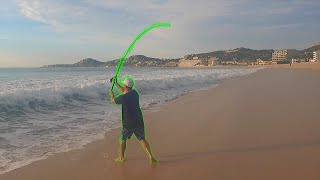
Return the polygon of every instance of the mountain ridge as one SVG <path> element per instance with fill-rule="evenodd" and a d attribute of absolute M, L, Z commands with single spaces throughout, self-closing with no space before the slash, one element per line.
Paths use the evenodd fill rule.
<path fill-rule="evenodd" d="M 206 61 L 211 58 L 215 57 L 221 61 L 231 61 L 248 62 L 252 62 L 257 59 L 261 59 L 267 61 L 271 61 L 273 49 L 268 49 L 256 50 L 243 47 L 227 50 L 221 50 L 204 53 L 192 54 L 185 55 L 183 58 L 186 59 L 193 59 L 194 56 L 204 61 Z M 148 57 L 144 55 L 132 55 L 125 60 L 124 66 L 128 66 L 135 67 L 139 66 L 144 67 L 177 67 L 181 58 L 162 59 L 153 57 Z M 73 64 L 58 64 L 43 66 L 46 67 L 115 67 L 118 63 L 118 59 L 113 60 L 104 62 L 91 58 L 85 58 Z M 290 58 L 304 59 L 304 58 L 308 59 L 312 58 L 312 52 L 320 49 L 320 44 L 316 44 L 311 47 L 302 50 L 298 50 L 294 49 L 295 51 L 294 55 Z"/>

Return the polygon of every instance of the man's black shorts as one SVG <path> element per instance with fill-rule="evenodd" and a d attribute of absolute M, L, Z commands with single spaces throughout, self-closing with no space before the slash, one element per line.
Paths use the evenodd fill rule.
<path fill-rule="evenodd" d="M 144 127 L 139 127 L 141 128 L 127 129 L 123 128 L 122 131 L 121 138 L 122 140 L 126 140 L 131 138 L 132 134 L 136 134 L 135 135 L 138 140 L 142 140 L 145 139 L 145 134 Z"/>

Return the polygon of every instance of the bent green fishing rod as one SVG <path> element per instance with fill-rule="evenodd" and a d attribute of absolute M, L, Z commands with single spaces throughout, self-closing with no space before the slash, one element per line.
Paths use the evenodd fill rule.
<path fill-rule="evenodd" d="M 163 22 L 159 22 L 154 24 L 146 28 L 139 34 L 136 37 L 132 42 L 130 45 L 119 60 L 118 65 L 116 67 L 116 72 L 114 77 L 113 79 L 112 77 L 112 82 L 111 91 L 113 91 L 114 85 L 115 84 L 114 79 L 115 77 L 116 79 L 119 75 L 125 60 L 128 55 L 133 49 L 137 41 L 144 35 L 148 32 L 152 30 L 153 29 L 161 27 L 165 27 L 167 28 L 171 27 L 171 24 Z"/>

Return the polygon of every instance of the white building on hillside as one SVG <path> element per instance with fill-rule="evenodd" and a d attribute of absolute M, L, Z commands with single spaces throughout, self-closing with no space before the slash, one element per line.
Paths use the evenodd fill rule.
<path fill-rule="evenodd" d="M 319 61 L 320 61 L 320 50 L 316 51 L 314 51 L 313 54 L 313 60 L 314 62 Z"/>
<path fill-rule="evenodd" d="M 209 58 L 208 62 L 208 66 L 215 66 L 217 63 L 218 58 L 214 57 L 210 57 L 212 58 Z"/>

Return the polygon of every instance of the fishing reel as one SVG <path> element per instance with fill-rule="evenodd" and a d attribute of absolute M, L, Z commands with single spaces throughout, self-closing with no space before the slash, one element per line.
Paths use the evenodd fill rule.
<path fill-rule="evenodd" d="M 110 83 L 112 83 L 115 78 L 116 80 L 116 77 L 112 77 L 111 79 L 110 77 Z"/>

